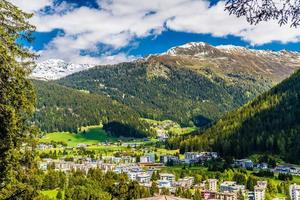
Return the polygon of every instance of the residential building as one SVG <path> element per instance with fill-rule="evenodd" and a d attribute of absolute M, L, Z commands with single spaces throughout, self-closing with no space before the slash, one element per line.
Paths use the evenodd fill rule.
<path fill-rule="evenodd" d="M 138 175 L 137 173 L 136 180 L 140 183 L 149 183 L 151 178 L 149 174 L 147 173 L 139 173 Z"/>
<path fill-rule="evenodd" d="M 153 153 L 148 153 L 150 154 L 145 154 L 145 155 L 140 157 L 140 163 L 154 163 L 155 161 L 155 154 Z"/>
<path fill-rule="evenodd" d="M 248 191 L 248 195 L 246 196 L 248 196 L 248 200 L 254 200 L 254 192 L 252 191 Z"/>
<path fill-rule="evenodd" d="M 236 192 L 236 193 L 240 191 L 242 191 L 244 194 L 245 189 L 245 186 L 243 185 L 239 185 L 235 183 L 237 182 L 231 181 L 227 181 L 223 182 L 220 186 L 220 191 L 223 192 Z"/>
<path fill-rule="evenodd" d="M 261 187 L 265 189 L 267 188 L 267 181 L 257 181 L 257 186 Z"/>
<path fill-rule="evenodd" d="M 169 188 L 173 185 L 172 184 L 169 180 L 158 180 L 158 186 L 159 188 L 163 188 L 163 187 L 165 188 Z"/>
<path fill-rule="evenodd" d="M 175 175 L 168 173 L 161 173 L 160 176 L 160 180 L 166 180 L 171 182 L 171 184 L 175 182 Z"/>
<path fill-rule="evenodd" d="M 140 199 L 137 200 L 190 200 L 188 199 L 182 198 L 170 196 L 156 196 L 155 197 L 151 197 Z"/>
<path fill-rule="evenodd" d="M 252 160 L 248 159 L 243 159 L 239 160 L 235 160 L 234 166 L 235 165 L 237 167 L 241 167 L 243 168 L 250 169 L 254 167 L 254 164 Z"/>
<path fill-rule="evenodd" d="M 164 156 L 160 156 L 160 163 L 167 164 L 167 163 L 178 164 L 180 162 L 178 157 L 177 156 L 167 155 L 162 155 Z"/>
<path fill-rule="evenodd" d="M 264 200 L 265 198 L 265 192 L 266 188 L 262 186 L 258 186 L 258 185 L 254 187 L 254 200 Z"/>
<path fill-rule="evenodd" d="M 219 180 L 215 179 L 209 179 L 207 180 L 208 186 L 208 190 L 211 191 L 217 191 L 217 181 Z"/>
<path fill-rule="evenodd" d="M 175 186 L 180 187 L 187 188 L 191 188 L 193 185 L 194 181 L 194 177 L 185 177 L 181 179 L 177 179 L 179 180 L 175 182 Z"/>
<path fill-rule="evenodd" d="M 215 152 L 200 152 L 202 153 L 194 152 L 187 152 L 184 154 L 185 158 L 184 160 L 186 164 L 202 162 L 209 160 L 218 158 L 218 154 Z"/>
<path fill-rule="evenodd" d="M 291 200 L 300 200 L 300 185 L 294 184 L 292 185 L 291 185 L 289 189 L 290 195 Z"/>
<path fill-rule="evenodd" d="M 236 193 L 222 192 L 206 191 L 202 191 L 201 194 L 202 199 L 205 200 L 237 200 L 237 195 Z"/>

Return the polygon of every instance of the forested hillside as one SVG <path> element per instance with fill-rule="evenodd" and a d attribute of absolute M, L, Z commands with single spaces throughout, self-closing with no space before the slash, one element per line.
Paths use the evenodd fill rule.
<path fill-rule="evenodd" d="M 203 126 L 218 119 L 228 112 L 238 108 L 269 89 L 299 68 L 299 62 L 300 54 L 293 52 L 282 51 L 278 52 L 252 50 L 241 47 L 229 46 L 223 46 L 215 47 L 205 43 L 189 43 L 182 46 L 172 48 L 164 54 L 158 55 L 153 55 L 146 58 L 131 62 L 105 66 L 100 66 L 74 74 L 57 81 L 57 83 L 73 88 L 86 90 L 92 93 L 108 95 L 113 99 L 121 103 L 126 105 L 136 111 L 143 117 L 158 120 L 170 119 L 186 126 L 196 125 Z"/>
<path fill-rule="evenodd" d="M 256 153 L 269 153 L 278 155 L 288 162 L 300 163 L 300 74 L 300 70 L 288 79 L 284 81 L 266 93 L 260 96 L 250 103 L 241 108 L 236 111 L 230 113 L 213 125 L 204 131 L 199 133 L 195 136 L 190 136 L 181 142 L 182 138 L 174 138 L 169 141 L 169 147 L 174 148 L 179 146 L 182 151 L 199 150 L 215 150 L 226 156 L 232 156 L 240 158 Z"/>
<path fill-rule="evenodd" d="M 104 95 L 89 94 L 85 91 L 80 91 L 64 87 L 51 82 L 34 81 L 34 83 L 38 98 L 37 103 L 37 110 L 34 116 L 34 121 L 42 130 L 47 132 L 60 131 L 64 131 L 77 132 L 77 128 L 82 126 L 103 124 L 105 129 L 118 136 L 118 134 L 123 136 L 138 137 L 144 136 L 143 130 L 147 129 L 143 125 L 139 120 L 139 114 L 130 108 Z M 119 131 L 114 131 L 115 129 L 119 129 Z"/>

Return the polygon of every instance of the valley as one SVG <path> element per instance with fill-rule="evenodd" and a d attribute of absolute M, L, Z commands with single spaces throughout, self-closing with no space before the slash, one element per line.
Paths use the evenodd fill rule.
<path fill-rule="evenodd" d="M 240 195 L 238 191 L 227 194 L 237 198 L 246 197 L 250 198 L 258 183 L 266 183 L 263 193 L 267 199 L 278 198 L 286 198 L 288 194 L 289 180 L 299 184 L 300 167 L 285 162 L 298 163 L 297 139 L 292 142 L 292 138 L 298 131 L 296 124 L 298 119 L 297 92 L 299 71 L 281 83 L 281 81 L 298 69 L 300 55 L 294 52 L 276 52 L 252 50 L 234 46 L 220 46 L 214 47 L 206 43 L 191 43 L 173 48 L 161 55 L 152 55 L 146 58 L 131 62 L 105 66 L 97 66 L 56 79 L 49 81 L 33 80 L 38 96 L 37 110 L 32 121 L 43 130 L 44 134 L 39 141 L 39 168 L 45 170 L 52 166 L 54 170 L 68 172 L 75 169 L 90 171 L 98 168 L 107 172 L 111 171 L 121 175 L 126 173 L 130 181 L 136 181 L 142 186 L 150 189 L 150 193 L 156 190 L 163 194 L 173 194 L 187 198 L 207 195 L 202 192 L 208 189 L 210 181 L 215 181 L 220 190 L 210 191 L 209 195 L 225 195 L 222 188 L 231 181 L 238 187 L 243 188 Z M 57 195 L 61 191 L 51 187 L 41 193 L 49 197 Z M 294 153 L 288 153 L 288 148 L 292 148 Z M 164 175 L 168 176 L 168 182 L 163 179 Z M 288 116 L 279 114 L 289 112 Z"/>
<path fill-rule="evenodd" d="M 300 1 L 280 0 L 255 1 L 249 0 L 202 1 L 197 0 L 27 0 L 0 0 L 0 200 L 300 200 L 300 31 Z"/>

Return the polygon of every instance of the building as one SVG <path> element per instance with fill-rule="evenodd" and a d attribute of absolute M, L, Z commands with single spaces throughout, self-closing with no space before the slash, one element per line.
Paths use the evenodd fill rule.
<path fill-rule="evenodd" d="M 168 173 L 161 173 L 160 176 L 160 180 L 166 180 L 171 182 L 171 184 L 175 182 L 175 175 Z"/>
<path fill-rule="evenodd" d="M 234 162 L 235 167 L 239 167 L 248 169 L 252 169 L 254 166 L 254 164 L 252 160 L 248 159 L 243 159 L 239 160 L 235 160 L 235 164 Z"/>
<path fill-rule="evenodd" d="M 167 164 L 167 163 L 178 164 L 180 161 L 178 157 L 177 156 L 167 155 L 162 155 L 164 156 L 160 156 L 160 163 Z"/>
<path fill-rule="evenodd" d="M 300 200 L 300 185 L 298 185 L 294 184 L 290 186 L 289 191 L 291 200 Z"/>
<path fill-rule="evenodd" d="M 265 198 L 265 192 L 266 188 L 261 186 L 258 186 L 258 185 L 254 187 L 254 200 L 264 200 Z"/>
<path fill-rule="evenodd" d="M 221 192 L 207 191 L 202 191 L 201 194 L 202 199 L 207 200 L 217 200 L 215 199 L 220 200 L 237 200 L 237 194 L 235 193 L 223 192 L 225 193 Z"/>
<path fill-rule="evenodd" d="M 178 179 L 174 184 L 176 185 L 174 186 L 186 188 L 191 188 L 193 186 L 194 182 L 194 177 L 185 177 L 181 179 Z"/>
<path fill-rule="evenodd" d="M 156 196 L 155 197 L 151 197 L 140 199 L 137 200 L 190 200 L 188 199 L 182 198 L 170 196 Z"/>
<path fill-rule="evenodd" d="M 88 146 L 88 145 L 83 143 L 79 143 L 78 145 L 77 143 L 77 148 L 84 148 Z"/>
<path fill-rule="evenodd" d="M 232 192 L 236 193 L 240 191 L 242 191 L 244 194 L 245 188 L 245 186 L 243 185 L 239 185 L 235 183 L 237 182 L 231 181 L 227 181 L 223 182 L 220 186 L 220 191 L 223 192 L 228 192 L 232 193 Z"/>
<path fill-rule="evenodd" d="M 248 191 L 248 200 L 254 200 L 254 192 L 252 191 Z"/>
<path fill-rule="evenodd" d="M 170 181 L 166 180 L 158 180 L 158 187 L 161 188 L 170 188 L 172 185 Z"/>
<path fill-rule="evenodd" d="M 140 183 L 149 183 L 151 178 L 149 174 L 147 173 L 140 173 L 136 175 L 136 180 Z"/>
<path fill-rule="evenodd" d="M 257 181 L 257 186 L 261 187 L 265 189 L 267 188 L 267 181 Z"/>
<path fill-rule="evenodd" d="M 195 163 L 204 162 L 209 160 L 218 158 L 218 154 L 215 152 L 200 152 L 202 153 L 194 152 L 186 152 L 184 155 L 185 159 L 184 160 L 186 164 Z"/>
<path fill-rule="evenodd" d="M 140 157 L 140 163 L 155 163 L 155 154 L 153 153 L 149 153 L 151 154 L 145 154 L 145 155 Z"/>
<path fill-rule="evenodd" d="M 138 176 L 139 172 L 128 172 L 127 174 L 129 179 L 132 180 L 136 180 L 137 178 L 137 174 Z"/>
<path fill-rule="evenodd" d="M 184 159 L 186 164 L 195 163 L 199 162 L 200 153 L 194 152 L 186 152 L 184 155 Z"/>
<path fill-rule="evenodd" d="M 206 181 L 207 185 L 207 189 L 210 191 L 217 191 L 217 181 L 219 180 L 215 179 L 209 179 Z"/>

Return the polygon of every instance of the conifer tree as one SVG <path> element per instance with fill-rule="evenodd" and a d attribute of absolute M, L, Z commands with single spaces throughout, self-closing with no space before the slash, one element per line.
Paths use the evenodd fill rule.
<path fill-rule="evenodd" d="M 31 35 L 35 28 L 29 24 L 28 20 L 32 15 L 23 12 L 17 7 L 5 0 L 0 0 L 0 199 L 12 199 L 25 198 L 24 195 L 28 195 L 29 190 L 26 185 L 21 182 L 24 172 L 21 163 L 26 163 L 24 153 L 26 149 L 30 149 L 28 142 L 33 133 L 30 130 L 28 120 L 34 109 L 35 97 L 31 82 L 27 78 L 33 66 L 33 60 L 36 56 L 20 44 L 24 41 L 30 42 L 32 39 Z M 26 196 L 27 200 L 31 197 Z"/>

